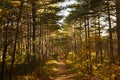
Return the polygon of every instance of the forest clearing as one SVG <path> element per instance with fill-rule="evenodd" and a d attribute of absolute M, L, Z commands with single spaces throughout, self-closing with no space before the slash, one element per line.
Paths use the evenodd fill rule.
<path fill-rule="evenodd" d="M 0 0 L 0 80 L 120 80 L 120 0 Z"/>

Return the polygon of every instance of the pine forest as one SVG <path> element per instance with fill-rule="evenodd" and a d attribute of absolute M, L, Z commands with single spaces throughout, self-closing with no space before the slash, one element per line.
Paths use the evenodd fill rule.
<path fill-rule="evenodd" d="M 120 80 L 120 0 L 0 0 L 0 80 Z"/>

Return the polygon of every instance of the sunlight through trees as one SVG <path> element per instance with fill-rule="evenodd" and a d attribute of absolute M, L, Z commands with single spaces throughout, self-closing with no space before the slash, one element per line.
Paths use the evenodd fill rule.
<path fill-rule="evenodd" d="M 1 0 L 0 3 L 0 80 L 120 80 L 120 1 L 118 0 L 61 0 Z M 67 14 L 66 12 L 67 9 Z"/>

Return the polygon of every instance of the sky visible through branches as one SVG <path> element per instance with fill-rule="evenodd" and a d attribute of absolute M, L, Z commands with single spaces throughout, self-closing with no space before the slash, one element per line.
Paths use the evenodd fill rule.
<path fill-rule="evenodd" d="M 65 16 L 58 22 L 63 23 L 66 16 L 68 16 L 70 11 L 74 9 L 68 8 L 65 7 L 68 6 L 72 4 L 77 3 L 75 0 L 66 0 L 64 2 L 58 3 L 60 4 L 58 6 L 64 9 L 60 11 L 62 12 L 58 13 L 58 15 L 60 15 Z"/>
<path fill-rule="evenodd" d="M 67 6 L 71 5 L 72 4 L 76 4 L 74 3 L 78 4 L 79 3 L 75 0 L 65 0 L 64 2 L 58 3 L 60 4 L 58 6 L 64 9 L 62 10 L 57 14 L 63 16 L 63 18 L 57 22 L 61 23 L 59 24 L 63 24 L 66 17 L 69 15 L 70 11 L 74 10 L 74 8 L 68 8 Z M 100 35 L 104 36 L 108 36 L 109 35 L 106 31 L 109 27 L 109 25 L 105 22 L 102 20 L 105 18 L 100 18 L 101 22 L 101 24 L 107 26 L 103 29 L 105 30 L 102 30 L 102 34 Z M 110 17 L 115 20 L 116 20 L 116 17 L 112 16 Z M 116 23 L 113 24 L 112 22 L 112 27 L 117 25 L 116 24 Z M 106 16 L 107 16 L 107 15 L 106 14 Z"/>

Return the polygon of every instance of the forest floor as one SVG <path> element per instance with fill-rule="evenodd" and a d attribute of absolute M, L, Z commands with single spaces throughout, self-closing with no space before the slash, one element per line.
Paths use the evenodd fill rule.
<path fill-rule="evenodd" d="M 51 75 L 52 80 L 78 80 L 75 78 L 76 74 L 69 71 L 69 68 L 67 68 L 67 63 L 66 62 L 62 60 L 57 60 L 59 61 L 55 61 L 57 62 L 53 65 L 57 65 L 53 67 L 54 68 L 50 70 L 52 71 L 49 71 L 50 77 Z"/>

